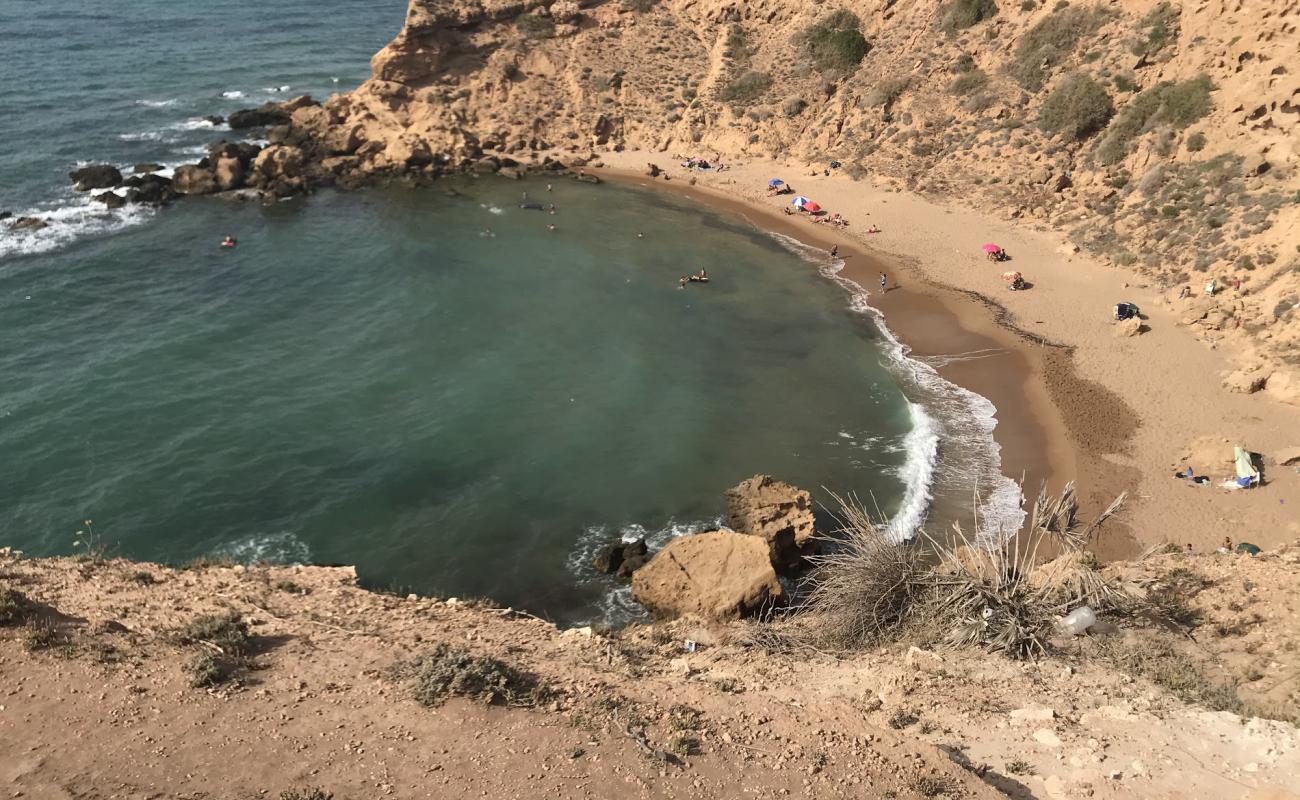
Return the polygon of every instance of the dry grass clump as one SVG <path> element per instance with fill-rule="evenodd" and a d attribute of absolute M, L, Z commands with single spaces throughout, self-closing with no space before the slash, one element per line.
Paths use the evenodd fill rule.
<path fill-rule="evenodd" d="M 491 657 L 471 655 L 468 651 L 441 643 L 430 652 L 395 665 L 390 672 L 392 678 L 412 682 L 412 697 L 425 706 L 436 707 L 452 696 L 467 697 L 486 704 L 498 704 L 516 707 L 533 707 L 540 703 L 549 693 L 535 675 L 518 669 Z"/>
<path fill-rule="evenodd" d="M 1090 9 L 1072 6 L 1059 7 L 1024 34 L 1017 44 L 1012 61 L 1008 64 L 1008 71 L 1023 88 L 1037 92 L 1047 81 L 1052 70 L 1066 63 L 1084 38 L 1096 32 L 1110 13 L 1102 9 Z"/>
<path fill-rule="evenodd" d="M 907 640 L 942 643 L 954 647 L 973 647 L 1019 659 L 1044 655 L 1062 614 L 1085 602 L 1097 610 L 1126 607 L 1128 596 L 1100 575 L 1083 549 L 1106 519 L 1121 508 L 1123 495 L 1085 529 L 1077 524 L 1077 500 L 1071 484 L 1057 497 L 1039 493 L 1028 534 L 996 547 L 975 546 L 986 537 L 978 529 L 971 538 L 957 525 L 950 543 L 922 534 L 917 542 L 891 543 L 860 504 L 836 497 L 841 528 L 831 539 L 827 553 L 816 557 L 808 595 L 798 610 L 808 615 L 809 623 L 799 630 L 817 646 L 843 651 Z M 1049 542 L 1066 556 L 1035 570 L 1041 545 Z"/>
<path fill-rule="evenodd" d="M 1047 97 L 1040 110 L 1040 127 L 1048 133 L 1061 133 L 1068 138 L 1081 141 L 1101 130 L 1113 115 L 1114 109 L 1110 96 L 1102 85 L 1083 73 L 1074 73 L 1065 77 Z"/>

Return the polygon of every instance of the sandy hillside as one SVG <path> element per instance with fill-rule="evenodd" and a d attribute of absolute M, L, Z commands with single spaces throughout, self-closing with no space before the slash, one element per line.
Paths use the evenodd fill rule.
<path fill-rule="evenodd" d="M 0 558 L 0 674 L 0 779 L 10 796 L 40 798 L 176 797 L 249 798 L 319 788 L 339 798 L 457 796 L 530 797 L 925 797 L 1281 797 L 1300 780 L 1300 735 L 1291 724 L 1187 705 L 1151 679 L 1193 699 L 1214 686 L 1237 685 L 1236 698 L 1276 716 L 1296 714 L 1297 550 L 1259 558 L 1170 556 L 1126 568 L 1125 580 L 1187 604 L 1198 649 L 1141 628 L 1079 641 L 1044 661 L 1017 664 L 998 657 L 893 647 L 843 660 L 805 652 L 785 656 L 754 645 L 755 627 L 685 621 L 609 634 L 559 630 L 522 614 L 446 600 L 378 595 L 357 588 L 350 568 L 205 566 L 182 571 L 123 561 L 28 560 L 11 553 Z M 433 707 L 417 702 L 417 686 L 434 687 L 442 673 L 393 669 L 445 646 L 494 659 L 496 706 L 456 697 Z M 1134 661 L 1127 675 L 1113 664 L 1161 648 L 1178 648 L 1178 661 Z M 246 657 L 239 640 L 210 619 L 234 613 L 247 625 Z"/>

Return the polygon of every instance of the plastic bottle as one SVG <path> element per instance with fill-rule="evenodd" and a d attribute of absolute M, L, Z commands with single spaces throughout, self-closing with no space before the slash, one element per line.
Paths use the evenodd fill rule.
<path fill-rule="evenodd" d="M 1098 621 L 1094 612 L 1090 607 L 1085 605 L 1073 610 L 1063 618 L 1061 625 L 1063 632 L 1072 635 L 1082 635 Z"/>

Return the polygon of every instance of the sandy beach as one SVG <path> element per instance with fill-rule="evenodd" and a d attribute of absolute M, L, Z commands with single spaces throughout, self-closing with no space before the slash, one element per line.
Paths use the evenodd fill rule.
<path fill-rule="evenodd" d="M 605 176 L 661 189 L 706 195 L 714 206 L 749 218 L 754 224 L 823 248 L 838 244 L 847 264 L 842 275 L 867 289 L 871 301 L 916 357 L 959 356 L 938 370 L 949 380 L 989 398 L 999 410 L 995 437 L 1002 448 L 1004 474 L 1023 481 L 1028 495 L 1044 482 L 1054 491 L 1072 479 L 1077 482 L 1085 517 L 1098 513 L 1122 490 L 1131 497 L 1121 517 L 1107 526 L 1098 551 L 1106 558 L 1126 557 L 1161 542 L 1191 543 L 1198 551 L 1217 547 L 1225 536 L 1271 548 L 1300 537 L 1300 472 L 1290 467 L 1266 467 L 1264 487 L 1249 491 L 1225 491 L 1216 485 L 1229 475 L 1233 443 L 1264 455 L 1300 444 L 1300 411 L 1261 397 L 1230 393 L 1219 382 L 1227 360 L 1179 327 L 1177 289 L 1164 293 L 1127 270 L 1104 266 L 1067 246 L 1062 235 L 1026 227 L 839 174 L 823 175 L 811 166 L 755 161 L 732 163 L 722 172 L 688 172 L 670 154 L 629 151 L 604 156 Z M 843 230 L 780 213 L 790 197 L 766 197 L 767 180 L 779 176 L 830 211 L 843 214 L 852 224 Z M 1137 302 L 1150 330 L 1134 338 L 1116 338 L 1110 319 L 1115 302 Z M 1198 486 L 1171 477 L 1174 470 L 1189 465 L 1214 479 L 1214 486 Z M 1032 289 L 1010 293 L 1000 276 L 1006 268 L 1023 272 Z M 989 241 L 1002 245 L 1013 258 L 1007 265 L 989 263 L 980 247 Z M 888 273 L 890 289 L 882 295 L 877 284 L 880 271 Z M 648 178 L 646 164 L 657 164 L 667 177 Z M 873 224 L 881 233 L 864 233 Z"/>

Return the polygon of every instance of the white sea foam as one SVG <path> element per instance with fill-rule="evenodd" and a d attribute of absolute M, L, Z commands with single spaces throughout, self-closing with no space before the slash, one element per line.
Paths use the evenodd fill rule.
<path fill-rule="evenodd" d="M 215 554 L 246 564 L 265 562 L 281 564 L 302 564 L 311 562 L 311 554 L 308 546 L 288 530 L 270 534 L 257 534 L 223 544 L 215 549 Z"/>
<path fill-rule="evenodd" d="M 221 92 L 221 97 L 228 99 L 239 99 L 245 97 L 244 91 L 230 90 Z"/>
<path fill-rule="evenodd" d="M 286 84 L 276 87 L 264 87 L 262 91 L 269 94 L 275 94 L 287 92 L 291 89 L 291 86 Z"/>
<path fill-rule="evenodd" d="M 132 204 L 116 210 L 110 210 L 87 194 L 69 198 L 63 206 L 51 203 L 17 212 L 14 217 L 36 217 L 47 223 L 48 227 L 38 231 L 13 231 L 8 229 L 9 219 L 0 224 L 0 258 L 46 252 L 63 246 L 83 236 L 115 232 L 143 222 L 156 213 L 152 207 Z"/>
<path fill-rule="evenodd" d="M 204 118 L 200 117 L 194 117 L 166 126 L 166 130 L 182 131 L 195 130 L 229 129 L 227 125 L 216 125 Z"/>
<path fill-rule="evenodd" d="M 141 106 L 152 108 L 163 108 L 173 106 L 180 102 L 179 99 L 173 98 L 164 100 L 155 100 L 147 99 L 137 100 L 135 104 Z"/>
<path fill-rule="evenodd" d="M 889 534 L 899 540 L 913 537 L 923 523 L 933 497 L 933 485 L 942 454 L 940 444 L 957 453 L 976 454 L 984 473 L 977 483 L 987 489 L 977 511 L 981 519 L 981 533 L 990 543 L 999 542 L 1017 533 L 1025 518 L 1019 484 L 1000 473 L 1000 447 L 992 435 L 997 423 L 997 409 L 987 398 L 951 383 L 938 374 L 933 364 L 910 357 L 908 348 L 890 330 L 883 315 L 869 303 L 869 294 L 862 286 L 842 276 L 843 260 L 828 261 L 824 252 L 782 234 L 770 233 L 780 244 L 819 268 L 822 274 L 848 290 L 851 310 L 871 316 L 882 336 L 890 363 L 927 397 L 926 406 L 911 402 L 909 409 L 912 425 L 901 446 L 908 456 L 898 473 L 906 488 L 899 510 L 890 521 Z"/>

